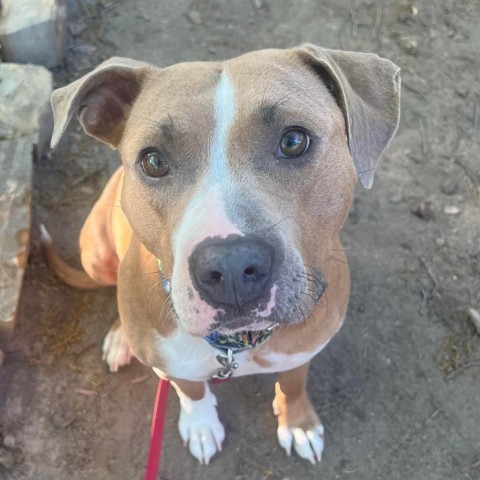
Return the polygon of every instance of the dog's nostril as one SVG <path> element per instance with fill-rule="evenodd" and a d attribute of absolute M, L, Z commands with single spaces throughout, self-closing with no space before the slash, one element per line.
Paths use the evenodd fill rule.
<path fill-rule="evenodd" d="M 258 270 L 254 267 L 250 266 L 245 269 L 244 272 L 243 271 L 245 277 L 250 280 L 255 280 L 258 276 Z"/>
<path fill-rule="evenodd" d="M 224 279 L 222 273 L 217 271 L 213 271 L 209 272 L 207 280 L 210 284 L 218 284 L 222 282 L 223 282 Z"/>

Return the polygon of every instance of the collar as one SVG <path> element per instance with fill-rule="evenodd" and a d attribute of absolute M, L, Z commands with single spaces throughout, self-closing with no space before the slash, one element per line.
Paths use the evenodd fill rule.
<path fill-rule="evenodd" d="M 274 325 L 262 331 L 241 331 L 228 334 L 222 334 L 216 331 L 215 331 L 204 337 L 205 340 L 213 347 L 224 352 L 231 350 L 235 353 L 254 348 L 260 345 L 270 338 L 273 332 Z"/>

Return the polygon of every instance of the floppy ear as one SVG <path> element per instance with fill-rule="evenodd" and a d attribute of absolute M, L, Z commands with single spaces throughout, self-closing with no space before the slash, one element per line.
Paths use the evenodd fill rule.
<path fill-rule="evenodd" d="M 50 146 L 54 148 L 58 143 L 72 117 L 76 113 L 83 128 L 86 133 L 116 148 L 122 136 L 126 120 L 132 105 L 140 91 L 142 82 L 149 65 L 126 58 L 114 57 L 102 63 L 90 73 L 70 84 L 53 92 L 51 99 L 54 117 L 54 129 Z"/>
<path fill-rule="evenodd" d="M 364 187 L 371 188 L 378 159 L 394 135 L 398 126 L 400 110 L 400 68 L 390 61 L 371 54 L 330 50 L 307 44 L 301 46 L 298 51 L 303 60 L 313 67 L 329 84 L 344 115 L 347 129 L 350 152 L 357 170 L 358 178 Z"/>

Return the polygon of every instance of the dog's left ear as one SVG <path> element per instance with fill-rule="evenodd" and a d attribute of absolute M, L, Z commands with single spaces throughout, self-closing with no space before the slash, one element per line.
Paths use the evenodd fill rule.
<path fill-rule="evenodd" d="M 324 49 L 313 45 L 306 44 L 297 49 L 301 58 L 315 69 L 329 84 L 345 118 L 351 155 L 357 170 L 358 177 L 364 188 L 371 188 L 378 159 L 394 135 L 398 126 L 400 110 L 400 68 L 390 61 L 371 54 Z"/>

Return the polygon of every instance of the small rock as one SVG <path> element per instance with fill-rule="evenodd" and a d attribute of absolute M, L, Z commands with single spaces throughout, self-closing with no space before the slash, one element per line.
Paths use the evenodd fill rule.
<path fill-rule="evenodd" d="M 16 440 L 12 435 L 8 434 L 6 434 L 3 439 L 3 441 L 4 445 L 8 448 L 15 448 L 16 444 Z"/>
<path fill-rule="evenodd" d="M 433 219 L 433 211 L 431 207 L 431 202 L 427 201 L 422 202 L 416 206 L 411 208 L 411 213 L 418 217 L 419 218 L 426 221 Z"/>
<path fill-rule="evenodd" d="M 450 205 L 448 205 L 444 207 L 444 212 L 446 215 L 455 216 L 461 213 L 461 210 L 456 206 Z"/>
<path fill-rule="evenodd" d="M 442 237 L 438 237 L 436 240 L 436 244 L 440 247 L 444 246 L 446 242 L 445 240 L 446 239 Z"/>
<path fill-rule="evenodd" d="M 452 195 L 457 194 L 460 188 L 458 183 L 452 180 L 447 180 L 447 181 L 443 183 L 441 187 L 441 191 L 446 195 Z"/>
<path fill-rule="evenodd" d="M 186 14 L 187 19 L 193 24 L 196 25 L 200 25 L 203 23 L 203 19 L 201 13 L 195 10 L 189 10 Z"/>
<path fill-rule="evenodd" d="M 456 86 L 455 89 L 455 93 L 462 98 L 468 97 L 469 93 L 468 89 L 462 86 Z"/>
<path fill-rule="evenodd" d="M 254 8 L 258 9 L 257 10 L 262 8 L 263 4 L 263 0 L 252 0 L 252 5 L 253 3 Z"/>
<path fill-rule="evenodd" d="M 398 40 L 398 44 L 401 49 L 406 53 L 411 55 L 415 55 L 418 51 L 418 42 L 415 38 L 411 37 L 400 37 Z"/>
<path fill-rule="evenodd" d="M 0 367 L 2 366 L 5 358 L 5 356 L 4 352 L 0 349 Z"/>
<path fill-rule="evenodd" d="M 51 422 L 54 428 L 59 429 L 63 429 L 71 425 L 76 419 L 75 415 L 73 414 L 66 415 L 54 414 L 51 418 Z"/>
<path fill-rule="evenodd" d="M 418 7 L 409 2 L 409 3 L 401 5 L 398 9 L 397 17 L 398 21 L 402 22 L 403 23 L 407 23 L 413 21 L 418 14 Z"/>
<path fill-rule="evenodd" d="M 474 308 L 470 307 L 467 311 L 468 315 L 469 318 L 476 330 L 479 335 L 480 335 L 480 312 Z"/>

